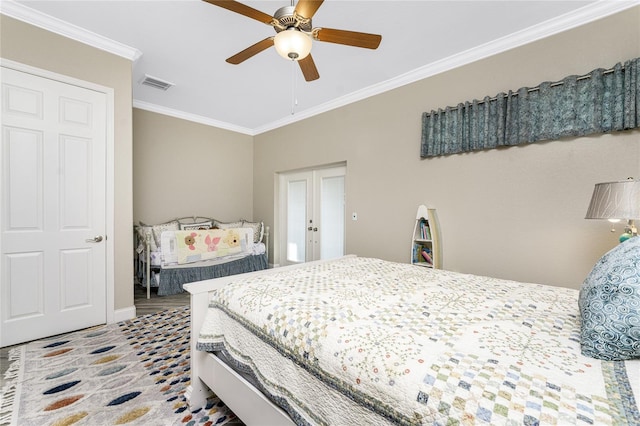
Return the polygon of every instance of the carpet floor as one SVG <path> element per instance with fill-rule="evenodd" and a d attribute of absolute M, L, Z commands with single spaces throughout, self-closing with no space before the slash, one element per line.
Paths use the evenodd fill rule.
<path fill-rule="evenodd" d="M 11 365 L 6 372 L 0 407 L 0 424 L 61 426 L 66 425 L 208 425 L 242 424 L 217 397 L 210 398 L 206 406 L 190 409 L 183 395 L 190 382 L 189 307 L 185 307 L 141 316 L 115 324 L 100 326 L 33 342 L 13 348 L 10 353 Z"/>

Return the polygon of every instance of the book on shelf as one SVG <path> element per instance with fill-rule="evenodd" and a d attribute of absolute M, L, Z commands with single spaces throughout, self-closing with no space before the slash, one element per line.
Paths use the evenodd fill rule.
<path fill-rule="evenodd" d="M 433 266 L 433 257 L 431 248 L 425 245 L 419 244 L 414 244 L 413 253 L 413 259 L 414 263 L 427 263 Z"/>
<path fill-rule="evenodd" d="M 430 247 L 426 246 L 422 246 L 420 252 L 420 254 L 424 262 L 426 262 L 432 265 L 433 263 L 432 255 L 432 251 Z"/>
<path fill-rule="evenodd" d="M 427 221 L 425 220 L 421 220 L 420 225 L 420 238 L 426 240 L 431 240 L 431 233 L 429 225 Z"/>
<path fill-rule="evenodd" d="M 427 251 L 425 250 L 424 250 L 421 252 L 422 256 L 426 262 L 432 265 L 433 263 L 433 261 L 431 257 Z"/>

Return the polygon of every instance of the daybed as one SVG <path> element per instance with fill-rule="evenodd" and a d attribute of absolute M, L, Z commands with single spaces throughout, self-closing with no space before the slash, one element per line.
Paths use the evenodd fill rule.
<path fill-rule="evenodd" d="M 380 260 L 349 256 L 335 260 L 315 262 L 185 285 L 191 296 L 192 383 L 186 393 L 192 405 L 200 405 L 211 388 L 247 425 L 320 424 L 359 425 L 414 424 L 640 424 L 637 401 L 640 396 L 640 359 L 608 362 L 581 355 L 581 326 L 577 290 L 469 275 Z"/>
<path fill-rule="evenodd" d="M 136 274 L 141 283 L 146 286 L 148 299 L 151 287 L 158 287 L 158 295 L 163 296 L 182 292 L 184 284 L 192 282 L 266 269 L 268 265 L 268 227 L 264 227 L 263 223 L 241 220 L 234 222 L 223 222 L 210 218 L 194 216 L 180 218 L 157 225 L 138 224 L 135 228 Z"/>

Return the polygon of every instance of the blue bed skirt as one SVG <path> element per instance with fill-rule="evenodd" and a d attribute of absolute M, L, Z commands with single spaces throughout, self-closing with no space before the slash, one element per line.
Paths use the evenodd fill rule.
<path fill-rule="evenodd" d="M 266 254 L 247 256 L 243 258 L 220 264 L 207 266 L 182 268 L 161 269 L 159 280 L 158 296 L 162 296 L 176 294 L 183 292 L 183 284 L 226 276 L 267 269 L 268 263 Z"/>

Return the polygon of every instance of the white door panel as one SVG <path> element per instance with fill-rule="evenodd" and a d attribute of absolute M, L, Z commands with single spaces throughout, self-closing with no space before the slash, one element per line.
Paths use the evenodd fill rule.
<path fill-rule="evenodd" d="M 90 306 L 92 301 L 91 287 L 84 284 L 91 280 L 91 249 L 76 249 L 74 250 L 63 250 L 60 254 L 61 296 L 60 309 L 63 311 L 76 308 Z"/>
<path fill-rule="evenodd" d="M 310 207 L 310 200 L 308 196 L 311 182 L 306 173 L 300 176 L 296 175 L 288 176 L 286 187 L 286 197 L 287 203 L 286 214 L 287 220 L 286 257 L 285 257 L 287 264 L 292 263 L 300 263 L 305 262 L 308 256 L 307 252 L 310 246 L 307 242 L 307 231 Z"/>
<path fill-rule="evenodd" d="M 10 254 L 6 256 L 6 261 L 5 265 L 8 279 L 5 284 L 8 288 L 9 304 L 9 311 L 6 318 L 10 320 L 15 320 L 40 316 L 44 315 L 44 284 L 43 279 L 44 257 L 42 252 Z"/>
<path fill-rule="evenodd" d="M 5 163 L 3 167 L 8 189 L 3 200 L 6 204 L 5 215 L 5 225 L 7 230 L 43 230 L 42 203 L 43 198 L 42 189 L 42 151 L 43 137 L 41 132 L 9 127 L 3 127 L 3 134 L 2 157 Z"/>
<path fill-rule="evenodd" d="M 22 116 L 31 119 L 42 119 L 43 115 L 43 106 L 44 92 L 41 90 L 37 90 L 26 87 L 6 83 L 6 79 L 3 85 L 2 109 L 4 114 L 10 114 L 16 118 Z"/>
<path fill-rule="evenodd" d="M 318 170 L 315 176 L 316 188 L 314 192 L 317 199 L 314 205 L 317 208 L 314 217 L 319 218 L 315 221 L 320 234 L 314 236 L 314 242 L 316 246 L 316 252 L 314 260 L 327 259 L 343 256 L 345 252 L 345 183 L 344 168 L 337 169 Z"/>
<path fill-rule="evenodd" d="M 106 155 L 107 125 L 106 94 L 72 85 L 2 67 L 2 138 L 0 150 L 2 157 L 1 171 L 0 252 L 1 299 L 0 304 L 0 345 L 3 346 L 106 323 L 106 243 L 93 241 L 93 237 L 106 235 Z"/>

